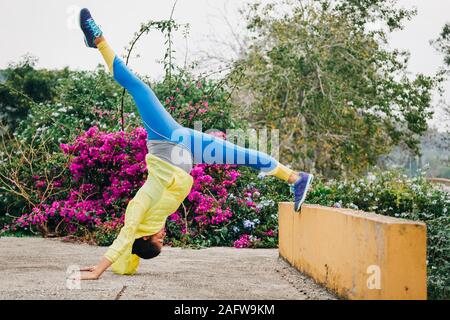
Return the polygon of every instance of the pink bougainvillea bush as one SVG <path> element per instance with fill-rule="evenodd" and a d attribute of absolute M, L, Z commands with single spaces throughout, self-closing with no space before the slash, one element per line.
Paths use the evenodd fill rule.
<path fill-rule="evenodd" d="M 101 132 L 97 127 L 92 127 L 74 141 L 71 145 L 61 144 L 59 148 L 70 158 L 69 165 L 70 177 L 65 179 L 65 188 L 69 187 L 64 197 L 48 203 L 42 203 L 34 207 L 31 212 L 23 214 L 10 225 L 9 229 L 37 227 L 43 233 L 55 233 L 59 235 L 93 235 L 95 231 L 110 228 L 115 231 L 123 223 L 123 210 L 128 202 L 145 180 L 146 170 L 144 158 L 146 153 L 146 131 L 140 127 L 129 133 L 120 132 L 110 133 Z M 36 187 L 45 188 L 45 180 L 35 175 Z"/>
<path fill-rule="evenodd" d="M 76 138 L 72 144 L 60 144 L 61 151 L 69 158 L 68 164 L 70 176 L 52 183 L 57 195 L 61 188 L 60 195 L 47 199 L 13 221 L 5 230 L 37 230 L 43 235 L 70 236 L 95 242 L 101 245 L 108 245 L 113 241 L 123 224 L 124 214 L 127 204 L 144 182 L 147 174 L 145 156 L 147 152 L 146 143 L 146 132 L 142 127 L 129 132 L 104 133 L 94 126 Z M 256 181 L 256 174 L 245 168 L 229 165 L 212 165 L 198 164 L 190 171 L 194 179 L 192 190 L 178 210 L 169 216 L 167 224 L 168 243 L 174 245 L 192 245 L 201 246 L 224 245 L 240 248 L 263 246 L 276 246 L 277 229 L 275 203 L 262 197 L 259 190 L 252 181 Z M 38 175 L 34 176 L 36 188 L 46 188 L 46 180 Z M 216 135 L 225 138 L 219 131 Z"/>

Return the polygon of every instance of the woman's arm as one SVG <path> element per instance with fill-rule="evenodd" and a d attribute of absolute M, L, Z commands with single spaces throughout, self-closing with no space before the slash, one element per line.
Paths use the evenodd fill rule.
<path fill-rule="evenodd" d="M 111 266 L 122 255 L 127 251 L 129 251 L 127 254 L 131 255 L 131 248 L 135 238 L 135 234 L 138 227 L 143 218 L 145 211 L 145 207 L 141 203 L 138 197 L 140 190 L 138 194 L 128 203 L 125 215 L 124 225 L 121 229 L 118 236 L 100 260 L 98 265 L 94 266 L 81 268 L 80 280 L 95 280 L 99 279 L 103 272 Z"/>
<path fill-rule="evenodd" d="M 107 258 L 103 257 L 102 257 L 99 262 L 97 266 L 84 267 L 79 270 L 82 271 L 82 272 L 79 279 L 82 280 L 96 280 L 100 278 L 104 271 L 110 267 L 112 263 Z"/>

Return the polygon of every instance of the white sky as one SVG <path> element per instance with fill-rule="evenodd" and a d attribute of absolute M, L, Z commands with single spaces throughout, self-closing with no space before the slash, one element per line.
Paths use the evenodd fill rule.
<path fill-rule="evenodd" d="M 169 18 L 173 1 L 163 0 L 48 0 L 31 1 L 27 0 L 0 0 L 0 69 L 6 67 L 9 62 L 16 61 L 27 52 L 39 58 L 38 67 L 54 69 L 68 66 L 73 69 L 93 70 L 102 60 L 96 50 L 88 49 L 84 46 L 82 34 L 77 25 L 77 15 L 80 8 L 85 7 L 90 9 L 94 17 L 101 26 L 110 43 L 118 54 L 123 54 L 125 47 L 139 28 L 140 23 L 150 20 L 160 20 Z M 186 55 L 190 61 L 202 56 L 202 52 L 217 52 L 216 40 L 222 41 L 232 39 L 230 29 L 223 17 L 226 16 L 235 31 L 243 30 L 243 24 L 237 11 L 243 4 L 243 0 L 178 0 L 174 15 L 176 22 L 190 24 L 190 34 L 187 45 L 180 35 L 174 38 L 178 61 L 182 62 Z M 429 41 L 436 38 L 446 22 L 450 22 L 450 0 L 397 0 L 404 7 L 417 7 L 419 14 L 407 23 L 405 30 L 393 34 L 390 39 L 390 43 L 393 48 L 407 49 L 411 52 L 410 72 L 432 74 L 442 65 L 442 57 L 430 46 Z M 142 56 L 138 59 L 134 59 L 129 63 L 135 71 L 156 78 L 161 78 L 163 68 L 155 61 L 163 56 L 163 38 L 155 31 L 141 40 L 135 52 Z M 442 129 L 444 125 L 439 110 L 432 123 Z M 446 82 L 446 100 L 450 102 L 450 83 Z M 233 56 L 233 52 L 220 47 L 221 53 L 225 56 Z"/>

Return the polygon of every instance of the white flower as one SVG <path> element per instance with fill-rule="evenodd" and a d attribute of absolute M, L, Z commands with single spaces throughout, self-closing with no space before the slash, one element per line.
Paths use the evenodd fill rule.
<path fill-rule="evenodd" d="M 244 220 L 243 224 L 245 228 L 252 229 L 255 227 L 255 223 L 249 220 Z"/>
<path fill-rule="evenodd" d="M 338 208 L 342 208 L 342 202 L 340 199 L 340 201 L 335 203 L 333 206 L 333 207 Z"/>
<path fill-rule="evenodd" d="M 274 206 L 275 204 L 276 203 L 272 200 L 271 199 L 267 200 L 262 200 L 257 206 L 261 207 L 259 208 L 270 206 Z"/>
<path fill-rule="evenodd" d="M 267 174 L 264 172 L 260 172 L 257 177 L 260 179 L 264 179 Z"/>

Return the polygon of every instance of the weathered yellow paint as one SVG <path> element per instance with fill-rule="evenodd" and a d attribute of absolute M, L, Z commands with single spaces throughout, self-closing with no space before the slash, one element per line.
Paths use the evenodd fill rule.
<path fill-rule="evenodd" d="M 279 254 L 295 267 L 344 298 L 353 299 L 427 299 L 426 280 L 426 227 L 424 223 L 388 217 L 366 212 L 304 204 L 300 213 L 294 212 L 293 202 L 280 202 L 279 207 Z"/>
<path fill-rule="evenodd" d="M 283 230 L 285 232 L 279 234 L 279 251 L 282 256 L 292 264 L 294 264 L 293 257 L 294 257 L 293 252 L 293 242 L 294 244 L 293 230 L 292 226 L 294 221 L 294 215 L 289 212 L 290 211 L 284 210 L 279 210 L 279 230 Z"/>

